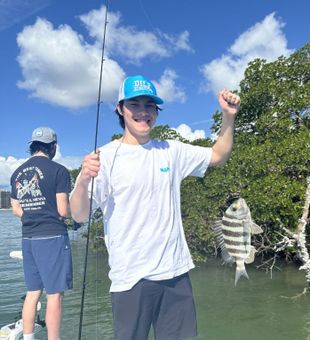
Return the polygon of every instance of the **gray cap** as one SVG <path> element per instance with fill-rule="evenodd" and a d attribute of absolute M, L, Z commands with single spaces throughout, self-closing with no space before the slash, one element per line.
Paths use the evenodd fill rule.
<path fill-rule="evenodd" d="M 57 138 L 56 134 L 54 130 L 48 127 L 40 127 L 38 128 L 37 128 L 33 131 L 32 136 L 31 142 L 37 141 L 48 144 L 48 143 L 57 142 Z"/>

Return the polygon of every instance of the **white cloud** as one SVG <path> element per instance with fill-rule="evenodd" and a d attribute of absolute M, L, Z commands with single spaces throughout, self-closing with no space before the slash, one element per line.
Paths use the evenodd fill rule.
<path fill-rule="evenodd" d="M 34 24 L 26 27 L 18 34 L 17 41 L 20 51 L 17 58 L 24 78 L 17 83 L 19 88 L 29 91 L 31 96 L 52 104 L 72 109 L 78 108 L 92 104 L 96 102 L 98 89 L 105 10 L 104 5 L 98 10 L 93 10 L 80 17 L 93 40 L 91 44 L 69 26 L 64 24 L 56 27 L 46 19 L 38 18 Z M 145 31 L 140 32 L 134 27 L 121 25 L 121 14 L 110 12 L 108 19 L 105 50 L 105 60 L 103 64 L 102 95 L 102 100 L 108 102 L 116 100 L 118 89 L 125 76 L 125 72 L 116 61 L 109 57 L 122 56 L 128 62 L 140 63 L 143 58 L 162 58 L 171 56 L 177 50 L 191 51 L 188 41 L 190 36 L 186 31 L 175 37 L 163 34 L 156 34 Z M 177 91 L 176 96 L 182 95 Z"/>
<path fill-rule="evenodd" d="M 24 162 L 27 160 L 25 159 L 17 159 L 11 156 L 7 157 L 8 158 L 2 157 L 0 155 L 0 186 L 6 186 L 6 187 L 10 185 L 10 177 L 15 170 L 19 166 Z"/>
<path fill-rule="evenodd" d="M 151 58 L 155 59 L 169 57 L 179 51 L 193 52 L 189 44 L 189 32 L 185 31 L 177 35 L 170 35 L 157 30 L 157 34 L 146 31 L 140 31 L 135 27 L 122 25 L 122 17 L 120 12 L 109 12 L 108 17 L 108 22 L 106 36 L 106 50 L 109 55 L 113 55 L 122 56 L 126 62 L 133 63 L 140 63 L 143 58 Z M 93 10 L 86 14 L 81 16 L 80 19 L 85 25 L 90 35 L 98 41 L 102 41 L 103 33 L 103 24 L 105 16 L 105 6 L 103 6 L 98 10 Z"/>
<path fill-rule="evenodd" d="M 190 33 L 187 31 L 185 31 L 183 32 L 177 36 L 165 34 L 166 33 L 162 34 L 163 39 L 165 39 L 170 44 L 174 51 L 181 51 L 183 50 L 189 52 L 194 53 L 194 51 L 190 45 L 189 43 L 189 39 Z"/>
<path fill-rule="evenodd" d="M 166 102 L 170 102 L 177 101 L 183 103 L 187 100 L 186 95 L 184 89 L 183 89 L 176 84 L 176 80 L 178 76 L 174 70 L 170 69 L 166 69 L 160 79 L 159 82 L 155 81 L 153 81 L 154 84 L 157 90 L 158 95 Z"/>
<path fill-rule="evenodd" d="M 189 126 L 185 124 L 181 124 L 176 128 L 171 128 L 174 130 L 179 133 L 182 137 L 190 141 L 192 141 L 198 139 L 204 139 L 205 137 L 205 131 L 203 130 L 196 130 L 192 131 L 192 130 Z"/>
<path fill-rule="evenodd" d="M 10 183 L 10 178 L 13 172 L 29 158 L 25 158 L 17 159 L 12 156 L 6 158 L 0 156 L 0 187 L 9 187 Z M 55 156 L 53 160 L 65 166 L 70 170 L 79 168 L 82 163 L 82 157 L 74 156 L 69 156 L 63 157 L 60 152 L 60 148 L 57 144 L 57 151 Z"/>
<path fill-rule="evenodd" d="M 214 142 L 217 140 L 218 136 L 218 134 L 213 132 L 212 134 L 211 132 L 210 139 Z"/>
<path fill-rule="evenodd" d="M 63 165 L 68 169 L 70 170 L 77 169 L 81 166 L 83 158 L 84 157 L 74 156 L 62 156 L 61 152 L 60 151 L 60 147 L 58 143 L 57 145 L 57 149 L 55 157 L 54 156 L 53 160 Z"/>
<path fill-rule="evenodd" d="M 223 88 L 234 90 L 238 88 L 240 82 L 244 76 L 244 72 L 249 62 L 256 58 L 266 59 L 268 62 L 272 62 L 282 55 L 287 56 L 294 51 L 287 49 L 287 40 L 282 30 L 284 23 L 275 17 L 275 13 L 272 13 L 265 17 L 263 21 L 256 24 L 240 35 L 235 41 L 227 53 L 216 59 L 202 66 L 201 70 L 205 78 L 205 82 L 202 89 L 206 91 L 211 91 L 216 94 Z"/>
<path fill-rule="evenodd" d="M 38 18 L 34 25 L 25 27 L 23 31 L 18 34 L 17 42 L 20 49 L 20 54 L 18 58 L 25 81 L 18 81 L 18 86 L 31 92 L 31 95 L 53 104 L 69 108 L 77 108 L 91 104 L 96 102 L 99 77 L 100 63 L 100 50 L 95 46 L 88 45 L 82 38 L 67 25 L 63 25 L 54 29 L 51 23 L 46 20 Z M 125 74 L 118 64 L 114 60 L 107 59 L 104 63 L 105 71 L 103 72 L 102 87 L 102 99 L 108 101 L 114 99 L 119 86 Z"/>

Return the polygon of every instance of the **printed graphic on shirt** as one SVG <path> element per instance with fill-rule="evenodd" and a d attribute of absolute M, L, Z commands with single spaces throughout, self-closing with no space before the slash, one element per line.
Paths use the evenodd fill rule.
<path fill-rule="evenodd" d="M 17 174 L 17 176 L 15 180 L 15 184 L 17 193 L 17 198 L 21 206 L 25 210 L 37 210 L 41 208 L 46 202 L 46 198 L 42 194 L 39 184 L 39 180 L 45 178 L 42 172 L 39 168 L 35 166 L 30 166 L 32 167 L 25 168 Z"/>
<path fill-rule="evenodd" d="M 163 172 L 170 172 L 170 168 L 167 166 L 168 167 L 164 167 L 160 168 L 160 171 Z"/>

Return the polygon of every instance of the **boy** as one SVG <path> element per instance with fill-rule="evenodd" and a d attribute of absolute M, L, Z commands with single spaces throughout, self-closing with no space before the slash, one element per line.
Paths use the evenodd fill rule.
<path fill-rule="evenodd" d="M 66 168 L 52 160 L 56 152 L 57 136 L 51 128 L 41 127 L 34 130 L 29 148 L 32 156 L 11 175 L 11 201 L 13 213 L 22 219 L 22 249 L 25 280 L 27 291 L 22 313 L 24 340 L 34 340 L 34 328 L 37 303 L 44 287 L 47 294 L 47 305 L 45 318 L 48 334 L 48 340 L 58 340 L 60 331 L 63 294 L 66 289 L 72 289 L 72 263 L 70 243 L 64 218 L 70 216 L 70 211 L 68 195 L 71 190 L 70 175 Z"/>
<path fill-rule="evenodd" d="M 224 114 L 221 132 L 212 148 L 207 148 L 185 144 L 177 141 L 156 141 L 150 139 L 150 132 L 156 121 L 160 105 L 164 102 L 157 94 L 155 86 L 144 76 L 133 76 L 125 79 L 120 89 L 116 111 L 121 125 L 124 129 L 124 136 L 119 140 L 115 140 L 100 148 L 98 152 L 88 155 L 84 159 L 81 171 L 70 199 L 71 210 L 74 219 L 78 221 L 86 221 L 89 211 L 89 184 L 94 177 L 94 203 L 103 210 L 105 240 L 109 255 L 112 303 L 115 340 L 147 340 L 151 325 L 153 326 L 156 340 L 178 340 L 197 335 L 196 318 L 192 289 L 188 273 L 194 266 L 186 241 L 181 219 L 180 198 L 180 183 L 187 176 L 203 176 L 207 167 L 223 164 L 229 157 L 233 142 L 234 117 L 238 110 L 240 101 L 239 97 L 225 90 L 219 94 L 219 103 Z"/>

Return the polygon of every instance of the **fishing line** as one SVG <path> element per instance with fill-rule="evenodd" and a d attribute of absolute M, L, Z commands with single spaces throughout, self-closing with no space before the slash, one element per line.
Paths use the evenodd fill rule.
<path fill-rule="evenodd" d="M 94 188 L 94 176 L 91 181 L 90 204 L 89 211 L 86 246 L 84 264 L 82 291 L 81 301 L 80 316 L 79 327 L 78 340 L 81 340 L 83 320 L 84 302 L 85 298 L 86 278 L 88 257 L 89 243 L 91 225 L 92 215 L 93 192 Z M 105 16 L 103 37 L 101 53 L 100 73 L 99 80 L 98 92 L 97 107 L 96 116 L 95 133 L 94 148 L 94 152 L 97 152 L 98 134 L 100 113 L 101 97 L 102 78 L 104 57 L 106 36 L 106 30 L 108 21 L 107 21 L 109 5 L 109 0 L 106 0 L 106 9 Z"/>
<path fill-rule="evenodd" d="M 154 33 L 156 35 L 160 37 L 162 36 L 162 34 L 159 29 L 154 26 L 150 18 L 150 17 L 145 9 L 144 4 L 143 6 L 142 0 L 138 0 L 139 5 L 142 12 L 145 17 L 146 20 L 151 28 L 151 29 Z"/>
<path fill-rule="evenodd" d="M 143 5 L 141 0 L 138 1 L 141 9 L 146 19 L 153 31 L 157 31 L 151 21 L 149 16 L 144 7 L 144 5 Z"/>

